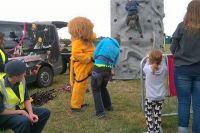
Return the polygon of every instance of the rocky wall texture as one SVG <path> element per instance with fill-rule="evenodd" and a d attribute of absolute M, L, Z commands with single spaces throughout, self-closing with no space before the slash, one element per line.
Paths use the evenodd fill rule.
<path fill-rule="evenodd" d="M 150 49 L 154 48 L 158 48 L 158 49 L 162 48 L 163 44 L 164 36 L 163 28 L 164 8 L 164 0 L 137 0 L 139 1 L 138 12 L 138 24 L 140 25 L 141 33 L 138 29 L 138 25 L 134 26 L 136 27 L 130 27 L 132 26 L 126 24 L 127 12 L 125 8 L 127 1 L 128 0 L 111 0 L 111 36 L 116 38 L 116 37 L 120 40 L 121 54 L 118 65 L 116 66 L 114 79 L 135 79 L 139 78 L 140 72 L 140 63 L 143 57 L 145 57 Z"/>

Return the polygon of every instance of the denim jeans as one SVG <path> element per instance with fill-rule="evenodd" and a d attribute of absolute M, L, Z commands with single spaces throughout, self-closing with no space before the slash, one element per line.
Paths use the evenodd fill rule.
<path fill-rule="evenodd" d="M 111 68 L 100 67 L 96 67 L 95 65 L 93 72 L 92 73 L 91 80 L 91 84 L 93 95 L 95 106 L 96 111 L 96 115 L 98 115 L 102 113 L 104 113 L 104 108 L 108 108 L 111 107 L 111 102 L 109 93 L 107 89 L 107 84 L 110 78 L 111 72 Z"/>
<path fill-rule="evenodd" d="M 39 119 L 37 123 L 32 124 L 30 120 L 25 116 L 19 115 L 0 115 L 0 127 L 4 129 L 11 129 L 16 133 L 41 133 L 50 115 L 50 111 L 46 109 L 42 108 L 37 108 L 33 107 L 33 113 L 37 115 Z"/>
<path fill-rule="evenodd" d="M 192 129 L 193 133 L 200 133 L 200 75 L 190 74 L 182 74 L 175 69 L 174 76 L 175 83 L 178 101 L 178 122 L 179 128 L 183 129 L 188 130 L 190 115 L 190 106 L 192 102 L 193 117 L 192 124 Z"/>

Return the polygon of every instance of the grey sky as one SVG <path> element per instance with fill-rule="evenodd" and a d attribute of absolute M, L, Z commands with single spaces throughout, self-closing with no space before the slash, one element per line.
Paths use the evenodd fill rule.
<path fill-rule="evenodd" d="M 167 35 L 172 35 L 178 24 L 179 23 L 182 21 L 187 9 L 187 7 L 188 3 L 192 0 L 164 0 L 164 5 L 165 17 L 163 21 L 164 23 L 164 30 Z"/>
<path fill-rule="evenodd" d="M 53 20 L 58 21 L 68 21 L 76 16 L 84 16 L 89 18 L 93 22 L 95 26 L 94 30 L 97 34 L 97 36 L 110 36 L 110 0 L 1 0 L 1 6 L 0 10 L 1 14 L 0 16 L 0 20 L 21 21 L 29 21 L 27 22 L 36 21 L 49 21 Z M 166 34 L 171 35 L 175 29 L 177 25 L 182 19 L 185 13 L 187 5 L 191 0 L 165 0 L 165 12 L 164 25 Z M 70 37 L 67 34 L 67 28 L 60 31 L 61 38 Z"/>

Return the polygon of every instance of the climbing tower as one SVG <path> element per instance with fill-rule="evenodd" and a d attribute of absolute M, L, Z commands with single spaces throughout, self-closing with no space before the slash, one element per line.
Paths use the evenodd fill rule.
<path fill-rule="evenodd" d="M 138 24 L 139 22 L 141 28 L 142 34 L 141 36 L 141 33 L 137 28 L 127 25 L 126 20 L 128 14 L 125 8 L 126 4 L 128 0 L 111 0 L 111 36 L 116 38 L 120 41 L 121 49 L 121 54 L 118 65 L 116 67 L 116 75 L 112 78 L 117 79 L 135 79 L 139 78 L 140 69 L 139 65 L 142 58 L 146 56 L 148 51 L 153 48 L 156 48 L 161 49 L 163 45 L 164 37 L 163 21 L 164 15 L 164 0 L 136 0 L 139 2 L 138 11 L 137 16 L 138 14 Z"/>

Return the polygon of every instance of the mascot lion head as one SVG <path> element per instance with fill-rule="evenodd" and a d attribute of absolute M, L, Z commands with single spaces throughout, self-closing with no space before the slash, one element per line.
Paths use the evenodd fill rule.
<path fill-rule="evenodd" d="M 89 43 L 93 42 L 96 38 L 96 34 L 93 31 L 94 24 L 93 26 L 93 24 L 88 18 L 84 17 L 77 17 L 73 18 L 70 22 L 69 20 L 68 27 L 68 32 L 70 33 L 72 41 L 78 39 L 86 43 L 86 44 Z"/>

